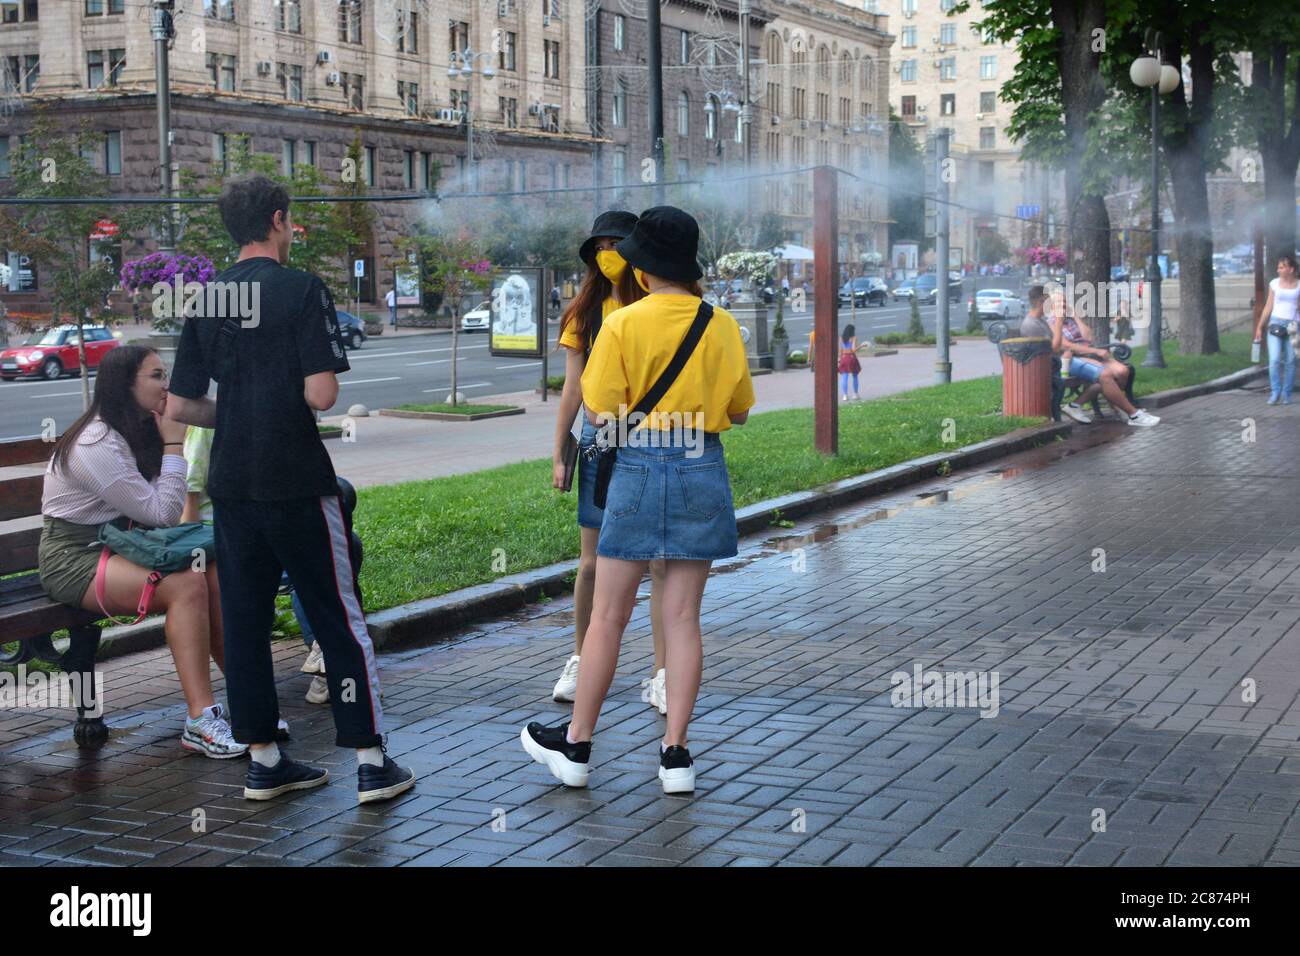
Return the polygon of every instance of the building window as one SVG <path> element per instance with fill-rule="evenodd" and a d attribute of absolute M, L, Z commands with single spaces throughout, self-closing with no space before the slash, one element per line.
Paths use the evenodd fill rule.
<path fill-rule="evenodd" d="M 365 146 L 363 156 L 363 178 L 366 185 L 373 186 L 376 184 L 376 147 L 372 146 Z"/>
<path fill-rule="evenodd" d="M 991 126 L 980 127 L 980 149 L 992 149 L 996 148 L 996 128 Z"/>
<path fill-rule="evenodd" d="M 823 45 L 817 50 L 817 75 L 820 80 L 829 81 L 831 73 L 831 57 L 829 49 Z"/>
<path fill-rule="evenodd" d="M 767 34 L 767 47 L 766 60 L 769 65 L 779 65 L 782 61 L 782 43 L 780 35 L 777 32 L 773 31 Z"/>
<path fill-rule="evenodd" d="M 799 119 L 806 118 L 806 90 L 795 86 L 792 90 L 792 113 L 795 118 Z"/>
<path fill-rule="evenodd" d="M 345 102 L 351 110 L 360 111 L 364 109 L 364 75 L 342 73 L 342 84 Z"/>
<path fill-rule="evenodd" d="M 843 85 L 851 84 L 853 76 L 853 62 L 851 56 L 846 54 L 840 58 L 839 83 Z"/>
<path fill-rule="evenodd" d="M 982 185 L 993 185 L 995 177 L 995 163 L 991 161 L 981 161 L 979 164 L 979 180 Z"/>
<path fill-rule="evenodd" d="M 125 0 L 85 0 L 85 12 L 87 16 L 97 16 L 119 14 L 124 12 Z M 5 22 L 17 22 L 6 19 Z M 36 19 L 34 16 L 27 19 Z M 233 13 L 229 19 L 233 19 Z"/>
<path fill-rule="evenodd" d="M 303 102 L 303 69 L 301 65 L 292 65 L 280 63 L 277 67 L 277 74 L 282 94 L 285 99 L 294 102 Z"/>
<path fill-rule="evenodd" d="M 956 70 L 956 57 L 946 57 L 940 60 L 940 80 L 953 81 L 957 79 Z"/>
<path fill-rule="evenodd" d="M 955 115 L 955 94 L 948 93 L 940 95 L 940 114 L 944 116 L 951 116 Z"/>
<path fill-rule="evenodd" d="M 616 82 L 613 94 L 613 105 L 612 112 L 613 126 L 620 127 L 627 127 L 627 89 L 625 81 L 620 78 Z"/>
<path fill-rule="evenodd" d="M 621 150 L 614 152 L 612 165 L 613 181 L 614 185 L 624 185 L 626 181 L 626 153 Z"/>
<path fill-rule="evenodd" d="M 236 60 L 234 55 L 208 52 L 206 56 L 207 67 L 214 89 L 233 92 L 235 88 Z"/>
<path fill-rule="evenodd" d="M 416 156 L 415 152 L 411 150 L 405 150 L 403 154 L 403 187 L 409 190 L 414 188 Z"/>
<path fill-rule="evenodd" d="M 916 82 L 917 72 L 917 61 L 914 59 L 904 59 L 900 65 L 900 82 Z"/>
<path fill-rule="evenodd" d="M 106 131 L 104 162 L 104 172 L 109 175 L 122 175 L 121 137 L 121 131 L 117 130 Z"/>
<path fill-rule="evenodd" d="M 705 102 L 705 138 L 712 140 L 718 138 L 718 119 L 721 108 L 719 97 L 709 93 Z"/>
<path fill-rule="evenodd" d="M 104 55 L 102 51 L 87 51 L 87 88 L 92 90 L 98 88 L 104 83 L 105 75 Z"/>
<path fill-rule="evenodd" d="M 499 97 L 499 106 L 503 124 L 509 128 L 518 128 L 518 102 L 516 98 Z"/>
<path fill-rule="evenodd" d="M 399 99 L 407 116 L 419 116 L 419 84 L 413 82 L 397 81 L 397 91 Z"/>
<path fill-rule="evenodd" d="M 904 117 L 912 117 L 916 115 L 917 98 L 914 94 L 901 97 L 901 115 Z"/>
<path fill-rule="evenodd" d="M 996 111 L 996 91 L 982 91 L 980 94 L 980 113 L 991 113 Z"/>
<path fill-rule="evenodd" d="M 824 122 L 829 120 L 829 94 L 825 93 L 818 93 L 816 104 L 816 119 Z"/>
<path fill-rule="evenodd" d="M 994 28 L 990 25 L 984 27 L 981 33 L 981 39 L 983 44 L 990 45 L 997 42 Z"/>
<path fill-rule="evenodd" d="M 451 108 L 458 111 L 463 115 L 467 115 L 469 111 L 469 90 L 456 90 L 454 89 L 450 91 L 450 98 Z"/>
<path fill-rule="evenodd" d="M 940 0 L 940 7 L 942 12 L 948 13 L 953 9 L 956 3 L 956 0 Z"/>
<path fill-rule="evenodd" d="M 431 178 L 430 173 L 431 154 L 422 151 L 418 155 L 418 177 L 419 175 L 418 188 L 425 193 L 430 191 Z"/>
<path fill-rule="evenodd" d="M 212 133 L 212 160 L 222 174 L 228 173 L 228 155 L 226 134 L 222 133 Z"/>
<path fill-rule="evenodd" d="M 688 136 L 690 131 L 689 113 L 690 105 L 690 101 L 689 94 L 684 91 L 679 94 L 678 101 L 677 124 L 678 134 L 684 136 Z"/>
<path fill-rule="evenodd" d="M 499 52 L 499 69 L 510 71 L 516 71 L 517 33 L 507 31 L 502 33 L 501 42 L 501 48 Z"/>
<path fill-rule="evenodd" d="M 408 10 L 404 11 L 399 10 L 397 16 L 397 35 L 396 48 L 398 52 L 414 54 L 419 52 L 419 16 L 417 12 Z"/>
<path fill-rule="evenodd" d="M 560 75 L 560 41 L 544 40 L 544 77 L 558 79 Z"/>
<path fill-rule="evenodd" d="M 911 15 L 914 16 L 916 12 L 917 8 L 916 0 L 902 0 L 902 11 L 905 16 Z"/>
<path fill-rule="evenodd" d="M 690 48 L 689 33 L 686 31 L 682 31 L 679 35 L 679 45 L 680 63 L 685 64 L 689 63 L 690 55 Z"/>
<path fill-rule="evenodd" d="M 0 135 L 0 178 L 10 178 L 12 175 L 12 167 L 10 155 L 10 140 L 8 135 Z"/>
<path fill-rule="evenodd" d="M 450 24 L 449 29 L 449 53 L 458 53 L 468 48 L 469 44 L 469 23 L 462 21 L 457 21 Z"/>
<path fill-rule="evenodd" d="M 614 14 L 613 47 L 615 51 L 623 51 L 625 47 L 625 17 L 621 14 Z"/>
<path fill-rule="evenodd" d="M 205 17 L 219 19 L 233 22 L 235 18 L 234 0 L 203 0 L 204 12 Z M 102 0 L 88 0 L 88 2 L 102 2 Z M 108 0 L 110 4 L 114 1 Z"/>
<path fill-rule="evenodd" d="M 677 181 L 683 182 L 689 179 L 690 175 L 689 164 L 689 160 L 680 157 L 677 161 Z"/>
<path fill-rule="evenodd" d="M 296 141 L 292 139 L 284 139 L 282 142 L 282 173 L 287 176 L 292 176 L 294 167 L 296 160 Z"/>
<path fill-rule="evenodd" d="M 300 0 L 274 0 L 277 12 L 277 27 L 280 31 L 298 34 L 302 33 L 301 5 Z"/>
<path fill-rule="evenodd" d="M 917 45 L 917 26 L 904 26 L 901 31 L 900 42 L 902 48 L 915 48 Z"/>
<path fill-rule="evenodd" d="M 846 97 L 839 98 L 839 120 L 842 125 L 848 126 L 851 122 L 852 117 L 851 110 L 851 100 Z"/>
<path fill-rule="evenodd" d="M 362 35 L 363 0 L 339 0 L 338 7 L 338 41 L 342 43 L 362 44 Z"/>
<path fill-rule="evenodd" d="M 944 45 L 955 45 L 957 41 L 956 38 L 956 23 L 945 23 L 940 25 L 940 37 L 939 42 Z"/>
<path fill-rule="evenodd" d="M 997 57 L 991 56 L 980 56 L 980 79 L 996 79 L 997 75 Z"/>
<path fill-rule="evenodd" d="M 543 127 L 546 131 L 556 133 L 560 132 L 560 112 L 559 107 L 551 106 L 543 108 Z"/>
<path fill-rule="evenodd" d="M 301 163 L 310 166 L 315 167 L 317 158 L 317 143 L 314 141 L 303 141 L 301 144 L 300 159 Z"/>

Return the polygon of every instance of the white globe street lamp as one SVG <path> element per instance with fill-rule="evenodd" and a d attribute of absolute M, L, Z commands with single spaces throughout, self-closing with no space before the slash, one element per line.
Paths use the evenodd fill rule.
<path fill-rule="evenodd" d="M 1159 259 L 1160 202 L 1159 197 L 1159 97 L 1177 90 L 1182 78 L 1177 68 L 1162 62 L 1160 33 L 1148 31 L 1144 42 L 1152 55 L 1145 55 L 1134 60 L 1130 67 L 1130 78 L 1136 86 L 1151 89 L 1151 149 L 1152 153 L 1151 176 L 1152 211 L 1150 264 L 1148 270 L 1148 280 L 1150 284 L 1150 323 L 1147 355 L 1143 363 L 1144 367 L 1162 368 L 1166 366 L 1162 351 L 1161 332 L 1162 320 L 1161 297 L 1161 275 Z"/>

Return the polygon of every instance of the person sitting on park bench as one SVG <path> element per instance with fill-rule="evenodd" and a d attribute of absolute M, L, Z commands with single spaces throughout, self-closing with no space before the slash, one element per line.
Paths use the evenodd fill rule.
<path fill-rule="evenodd" d="M 1062 408 L 1065 413 L 1080 423 L 1089 424 L 1093 421 L 1083 407 L 1100 392 L 1114 408 L 1122 412 L 1128 425 L 1138 427 L 1150 427 L 1159 423 L 1159 418 L 1134 406 L 1126 397 L 1125 388 L 1130 372 L 1128 367 L 1114 358 L 1108 350 L 1091 344 L 1092 332 L 1084 320 L 1072 314 L 1063 294 L 1058 292 L 1051 297 L 1050 306 L 1053 352 L 1059 354 L 1069 351 L 1072 356 L 1067 370 L 1069 376 L 1089 383 L 1075 400 Z"/>

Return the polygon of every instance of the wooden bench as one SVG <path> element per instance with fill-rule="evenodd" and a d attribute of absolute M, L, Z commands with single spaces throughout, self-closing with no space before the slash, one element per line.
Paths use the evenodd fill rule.
<path fill-rule="evenodd" d="M 60 666 L 64 672 L 77 678 L 71 685 L 79 694 L 74 738 L 80 747 L 101 747 L 108 739 L 108 730 L 99 711 L 103 701 L 95 700 L 95 656 L 100 642 L 99 613 L 76 609 L 53 601 L 43 592 L 37 571 L 40 527 L 0 534 L 0 663 L 15 665 L 37 658 Z M 0 479 L 0 521 L 38 516 L 41 510 L 43 475 L 32 475 Z M 0 467 L 41 464 L 49 460 L 54 443 L 35 438 L 0 442 Z M 52 633 L 66 628 L 70 637 L 68 650 L 61 655 L 54 649 Z M 4 645 L 17 644 L 6 652 Z"/>

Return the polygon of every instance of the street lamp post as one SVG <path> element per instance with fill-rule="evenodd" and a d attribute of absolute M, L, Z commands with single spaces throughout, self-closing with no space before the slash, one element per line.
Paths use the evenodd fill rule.
<path fill-rule="evenodd" d="M 489 62 L 479 71 L 475 71 L 473 63 L 480 58 L 489 58 L 495 54 L 488 52 L 476 52 L 467 46 L 463 51 L 451 51 L 447 74 L 449 78 L 462 77 L 468 78 L 477 72 L 485 79 L 494 79 L 495 73 Z M 467 169 L 473 178 L 474 156 L 472 111 L 473 98 L 472 93 L 466 102 L 464 111 L 467 133 Z M 457 67 L 458 60 L 462 65 Z"/>
<path fill-rule="evenodd" d="M 1148 48 L 1152 54 L 1136 59 L 1130 67 L 1130 78 L 1135 85 L 1151 89 L 1151 188 L 1152 200 L 1151 223 L 1151 248 L 1148 272 L 1150 309 L 1148 351 L 1142 367 L 1161 368 L 1166 366 L 1162 350 L 1161 273 L 1159 259 L 1160 204 L 1159 197 L 1159 135 L 1160 95 L 1170 93 L 1177 88 L 1181 80 L 1179 72 L 1176 68 L 1161 62 L 1161 35 L 1149 31 L 1146 38 Z"/>
<path fill-rule="evenodd" d="M 151 33 L 155 48 L 156 94 L 160 166 L 160 191 L 163 199 L 172 198 L 172 180 L 169 69 L 169 43 L 174 36 L 172 11 L 174 7 L 174 0 L 153 0 L 151 15 Z M 163 236 L 160 245 L 162 251 L 171 252 L 175 249 L 175 224 L 172 205 L 165 205 L 164 210 Z"/>

